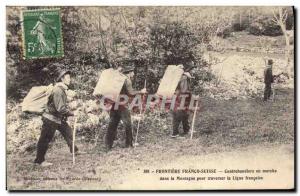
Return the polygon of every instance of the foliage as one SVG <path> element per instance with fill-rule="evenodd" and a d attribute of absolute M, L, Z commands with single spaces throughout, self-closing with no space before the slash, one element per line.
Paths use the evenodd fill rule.
<path fill-rule="evenodd" d="M 280 8 L 273 8 L 272 10 L 272 14 L 266 14 L 256 17 L 251 24 L 250 24 L 248 29 L 249 33 L 256 35 L 257 35 L 278 36 L 283 34 L 282 30 L 278 24 L 274 21 L 274 13 L 276 17 L 276 10 Z M 294 28 L 294 14 L 292 9 L 290 8 L 281 8 L 287 12 L 287 16 L 286 18 L 285 25 L 287 30 L 290 30 Z"/>
<path fill-rule="evenodd" d="M 193 60 L 198 68 L 196 74 L 201 83 L 208 78 L 201 78 L 212 74 L 201 72 L 210 70 L 204 67 L 210 66 L 202 58 L 203 52 L 208 48 L 219 48 L 213 44 L 216 36 L 224 38 L 230 37 L 232 32 L 244 30 L 256 35 L 281 35 L 281 30 L 272 20 L 272 8 L 254 7 L 61 7 L 65 58 L 56 59 L 39 59 L 26 61 L 22 60 L 21 33 L 21 22 L 19 17 L 22 9 L 34 9 L 42 7 L 7 7 L 7 73 L 8 79 L 7 88 L 8 96 L 21 99 L 32 86 L 52 83 L 56 73 L 57 63 L 63 64 L 65 68 L 69 69 L 75 74 L 74 87 L 81 93 L 80 98 L 90 99 L 100 71 L 105 68 L 123 66 L 134 66 L 136 75 L 134 83 L 135 88 L 143 88 L 146 79 L 149 92 L 154 93 L 158 86 L 158 81 L 162 76 L 167 64 L 178 64 Z M 293 28 L 293 10 L 289 9 L 287 21 L 287 29 Z M 195 86 L 198 90 L 202 86 Z"/>
<path fill-rule="evenodd" d="M 16 40 L 21 34 L 21 26 L 18 22 L 21 9 L 12 7 L 8 9 L 8 37 L 7 42 L 8 46 L 7 67 L 8 74 L 11 79 L 12 83 L 7 85 L 8 95 L 15 98 L 22 98 L 32 86 L 52 83 L 55 76 L 58 63 L 66 68 L 71 70 L 75 77 L 74 86 L 81 94 L 81 98 L 89 99 L 97 80 L 101 70 L 109 67 L 128 66 L 134 66 L 136 74 L 134 83 L 136 88 L 143 88 L 146 79 L 150 92 L 155 92 L 158 86 L 158 81 L 162 76 L 167 64 L 183 64 L 192 59 L 199 68 L 206 66 L 206 64 L 201 58 L 201 49 L 202 43 L 206 43 L 208 39 L 208 29 L 203 26 L 199 27 L 191 21 L 174 14 L 177 8 L 112 7 L 61 7 L 65 58 L 58 59 L 41 59 L 25 61 L 21 58 L 22 52 L 18 46 L 20 39 Z"/>
<path fill-rule="evenodd" d="M 244 15 L 243 15 L 240 13 L 235 15 L 234 20 L 232 26 L 232 30 L 236 32 L 239 31 L 243 31 L 248 29 L 250 25 L 254 18 L 250 16 Z"/>
<path fill-rule="evenodd" d="M 275 24 L 272 19 L 273 18 L 267 17 L 259 17 L 250 25 L 249 29 L 249 33 L 256 35 L 262 35 L 275 36 L 282 35 L 282 32 L 279 25 Z"/>

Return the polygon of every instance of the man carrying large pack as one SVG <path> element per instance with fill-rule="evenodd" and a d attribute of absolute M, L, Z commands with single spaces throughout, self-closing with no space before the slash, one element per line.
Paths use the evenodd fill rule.
<path fill-rule="evenodd" d="M 173 131 L 171 137 L 175 138 L 179 136 L 179 126 L 182 122 L 183 131 L 182 135 L 187 135 L 190 129 L 190 128 L 188 120 L 189 118 L 189 112 L 188 107 L 191 100 L 191 95 L 192 97 L 190 86 L 191 75 L 190 73 L 194 67 L 194 63 L 192 61 L 190 62 L 184 66 L 181 65 L 181 68 L 185 71 L 180 79 L 180 80 L 176 89 L 175 93 L 177 97 L 176 102 L 178 107 L 181 102 L 181 96 L 185 96 L 184 104 L 184 108 L 176 107 L 176 109 L 172 112 L 173 120 Z"/>
<path fill-rule="evenodd" d="M 108 151 L 112 148 L 113 144 L 115 138 L 117 133 L 116 132 L 119 123 L 121 119 L 125 127 L 126 139 L 125 143 L 125 147 L 131 147 L 133 146 L 132 141 L 133 140 L 132 131 L 131 116 L 127 104 L 123 105 L 119 105 L 116 109 L 115 104 L 111 107 L 110 114 L 110 120 L 105 138 L 105 142 L 106 150 Z M 129 97 L 134 96 L 138 94 L 142 94 L 146 93 L 146 89 L 145 88 L 140 91 L 137 91 L 133 89 L 132 84 L 132 80 L 134 76 L 134 69 L 129 67 L 122 69 L 122 73 L 125 74 L 126 78 L 120 93 L 120 96 L 124 96 L 124 95 Z"/>
<path fill-rule="evenodd" d="M 54 136 L 56 129 L 60 132 L 66 141 L 71 153 L 72 153 L 72 130 L 66 121 L 69 116 L 74 116 L 74 112 L 70 111 L 67 105 L 67 96 L 66 92 L 71 82 L 70 71 L 64 70 L 60 70 L 56 81 L 57 82 L 53 88 L 52 92 L 49 97 L 46 109 L 42 116 L 43 123 L 41 133 L 39 140 L 37 144 L 37 154 L 34 163 L 39 164 L 42 166 L 50 166 L 53 164 L 45 161 L 45 155 L 47 151 L 50 142 Z M 79 148 L 75 147 L 75 152 L 77 152 Z"/>

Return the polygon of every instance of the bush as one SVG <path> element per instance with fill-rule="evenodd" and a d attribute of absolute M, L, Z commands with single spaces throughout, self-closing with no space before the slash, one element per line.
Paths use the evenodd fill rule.
<path fill-rule="evenodd" d="M 264 16 L 265 17 L 260 17 L 255 20 L 254 21 L 250 26 L 248 30 L 249 33 L 255 35 L 259 35 L 274 36 L 278 36 L 283 34 L 279 25 L 278 25 L 273 21 L 271 15 L 270 17 Z"/>
<path fill-rule="evenodd" d="M 8 17 L 8 37 L 7 42 L 10 60 L 7 66 L 7 73 L 12 83 L 7 84 L 8 96 L 19 99 L 25 96 L 28 91 L 32 86 L 45 85 L 55 82 L 53 80 L 56 76 L 57 63 L 63 64 L 65 69 L 69 69 L 73 73 L 75 78 L 73 87 L 80 92 L 80 98 L 85 99 L 92 99 L 92 93 L 98 79 L 98 73 L 103 69 L 120 66 L 131 66 L 135 68 L 135 88 L 143 88 L 145 79 L 151 92 L 155 92 L 158 86 L 158 81 L 162 76 L 167 64 L 184 64 L 186 61 L 193 60 L 198 67 L 206 66 L 202 59 L 202 54 L 199 50 L 202 42 L 207 41 L 208 35 L 205 28 L 199 34 L 198 27 L 196 24 L 176 20 L 172 20 L 172 17 L 165 14 L 158 18 L 152 13 L 158 10 L 163 10 L 164 8 L 147 9 L 137 8 L 104 8 L 100 7 L 96 9 L 87 7 L 61 7 L 64 47 L 65 57 L 58 59 L 44 59 L 22 60 L 21 55 L 21 50 L 16 50 L 21 32 L 21 26 L 16 26 L 15 21 L 19 21 L 20 10 L 8 11 L 10 17 Z M 104 14 L 100 16 L 109 22 L 109 27 L 99 29 L 98 20 L 98 15 L 99 11 Z"/>
<path fill-rule="evenodd" d="M 225 39 L 225 38 L 230 37 L 231 33 L 233 32 L 233 28 L 231 27 L 226 27 L 228 28 L 223 28 L 225 29 L 221 32 L 219 32 L 218 31 L 217 36 L 221 37 Z"/>
<path fill-rule="evenodd" d="M 254 20 L 253 19 L 253 17 L 250 18 L 247 16 L 239 14 L 237 14 L 236 16 L 235 14 L 234 20 L 232 26 L 233 31 L 243 31 L 249 28 L 250 26 L 250 21 Z"/>

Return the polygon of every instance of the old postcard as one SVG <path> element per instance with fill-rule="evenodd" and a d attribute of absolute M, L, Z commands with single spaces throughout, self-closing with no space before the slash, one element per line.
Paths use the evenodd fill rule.
<path fill-rule="evenodd" d="M 295 190 L 295 107 L 294 30 L 294 8 L 275 6 L 139 6 L 131 7 L 105 6 L 46 6 L 6 6 L 6 81 L 7 85 L 6 116 L 6 139 L 7 191 L 74 191 L 81 190 L 90 191 L 141 190 L 147 191 L 244 190 Z"/>

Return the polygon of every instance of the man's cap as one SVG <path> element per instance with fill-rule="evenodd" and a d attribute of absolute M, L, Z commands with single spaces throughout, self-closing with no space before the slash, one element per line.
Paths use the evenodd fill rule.
<path fill-rule="evenodd" d="M 188 60 L 186 60 L 183 64 L 183 69 L 185 72 L 189 72 L 190 71 L 196 67 L 194 61 L 190 59 Z"/>
<path fill-rule="evenodd" d="M 134 68 L 132 67 L 126 67 L 122 69 L 122 73 L 126 74 L 134 71 Z"/>
<path fill-rule="evenodd" d="M 57 82 L 60 81 L 60 80 L 63 76 L 67 74 L 71 74 L 70 70 L 66 70 L 62 69 L 63 70 L 59 70 L 58 73 L 58 77 L 56 79 Z"/>

